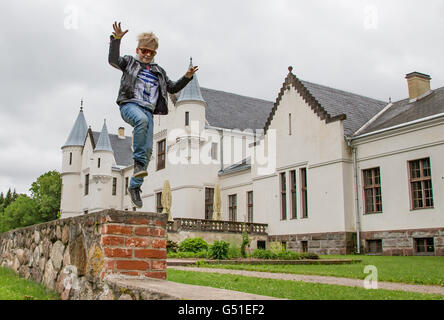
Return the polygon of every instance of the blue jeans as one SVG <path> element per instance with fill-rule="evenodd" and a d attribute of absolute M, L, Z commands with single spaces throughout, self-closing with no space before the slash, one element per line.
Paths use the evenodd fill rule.
<path fill-rule="evenodd" d="M 135 103 L 127 103 L 120 106 L 120 112 L 123 120 L 129 124 L 134 128 L 133 137 L 133 159 L 144 165 L 144 169 L 146 170 L 148 166 L 152 152 L 153 144 L 153 114 L 146 108 L 142 107 Z M 144 179 L 142 178 L 136 178 L 133 176 L 130 182 L 130 188 L 136 188 L 142 186 Z"/>

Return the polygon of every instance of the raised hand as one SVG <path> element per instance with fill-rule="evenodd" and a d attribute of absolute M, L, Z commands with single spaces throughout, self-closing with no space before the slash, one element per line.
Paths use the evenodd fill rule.
<path fill-rule="evenodd" d="M 121 24 L 120 21 L 117 25 L 117 22 L 114 22 L 113 27 L 114 30 L 113 35 L 118 38 L 122 38 L 129 30 L 127 30 L 123 32 L 121 28 Z"/>
<path fill-rule="evenodd" d="M 192 66 L 194 67 L 190 67 L 185 75 L 185 77 L 190 78 L 192 78 L 195 72 L 198 71 L 198 66 Z"/>

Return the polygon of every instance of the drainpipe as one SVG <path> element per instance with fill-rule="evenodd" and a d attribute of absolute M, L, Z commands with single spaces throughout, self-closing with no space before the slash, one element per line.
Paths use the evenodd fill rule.
<path fill-rule="evenodd" d="M 352 146 L 351 139 L 346 139 L 347 141 L 347 145 L 352 149 L 353 157 L 353 167 L 354 175 L 355 197 L 355 204 L 356 222 L 355 220 L 356 226 L 357 250 L 357 254 L 360 254 L 360 229 L 361 225 L 360 220 L 359 206 L 358 187 L 358 183 L 357 162 L 357 150 L 356 146 Z"/>
<path fill-rule="evenodd" d="M 220 170 L 222 173 L 223 169 L 223 136 L 224 138 L 223 134 L 223 130 L 218 130 L 220 135 L 220 165 L 221 165 Z"/>

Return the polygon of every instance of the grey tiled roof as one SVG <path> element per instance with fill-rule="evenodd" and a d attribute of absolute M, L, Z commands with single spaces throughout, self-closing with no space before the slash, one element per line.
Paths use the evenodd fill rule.
<path fill-rule="evenodd" d="M 273 102 L 239 95 L 205 88 L 201 88 L 202 94 L 204 99 L 207 103 L 206 112 L 206 118 L 209 124 L 209 125 L 222 128 L 243 130 L 248 129 L 263 129 L 268 116 L 273 106 Z"/>
<path fill-rule="evenodd" d="M 344 121 L 344 133 L 346 136 L 350 136 L 383 109 L 388 103 L 374 99 L 344 91 L 301 80 L 302 84 L 306 87 L 313 96 L 320 104 L 323 109 L 332 117 L 342 114 L 346 114 L 346 118 Z"/>
<path fill-rule="evenodd" d="M 80 110 L 80 111 L 77 118 L 65 143 L 62 147 L 71 146 L 83 146 L 87 134 L 87 130 L 88 130 L 86 121 L 82 110 Z"/>
<path fill-rule="evenodd" d="M 440 113 L 444 113 L 444 87 L 433 90 L 432 93 L 415 102 L 410 102 L 410 99 L 406 99 L 394 102 L 392 106 L 379 115 L 369 126 L 360 132 L 359 135 L 364 134 L 398 125 L 412 121 L 435 115 Z"/>
<path fill-rule="evenodd" d="M 247 157 L 247 158 L 226 168 L 225 168 L 221 171 L 219 171 L 218 175 L 221 176 L 237 172 L 249 169 L 251 168 L 251 157 Z"/>
<path fill-rule="evenodd" d="M 116 162 L 117 165 L 124 166 L 128 166 L 133 164 L 133 159 L 132 157 L 133 153 L 131 149 L 131 137 L 126 137 L 123 139 L 118 138 L 118 135 L 112 134 L 108 134 L 109 138 Z M 101 132 L 93 132 L 94 141 L 98 141 Z"/>

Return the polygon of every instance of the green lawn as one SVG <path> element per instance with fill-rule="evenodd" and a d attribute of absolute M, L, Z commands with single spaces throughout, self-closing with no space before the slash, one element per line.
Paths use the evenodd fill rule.
<path fill-rule="evenodd" d="M 212 287 L 238 291 L 267 296 L 287 299 L 302 300 L 444 300 L 444 295 L 432 295 L 399 291 L 379 290 L 367 290 L 363 288 L 309 283 L 294 281 L 267 279 L 234 275 L 210 273 L 206 273 L 168 269 L 167 272 L 167 280 L 175 282 Z"/>
<path fill-rule="evenodd" d="M 376 266 L 378 274 L 378 281 L 397 282 L 414 284 L 437 285 L 444 286 L 444 257 L 430 257 L 426 256 L 422 257 L 416 256 L 402 257 L 380 256 L 348 255 L 346 256 L 321 256 L 322 259 L 341 259 L 350 258 L 363 260 L 362 262 L 348 265 L 209 265 L 204 267 L 235 269 L 270 272 L 304 274 L 341 277 L 363 279 L 369 275 L 364 273 L 365 266 L 370 265 Z"/>
<path fill-rule="evenodd" d="M 60 299 L 57 293 L 47 290 L 43 285 L 35 283 L 35 282 L 21 278 L 11 270 L 4 268 L 0 267 L 0 300 L 55 300 Z"/>

